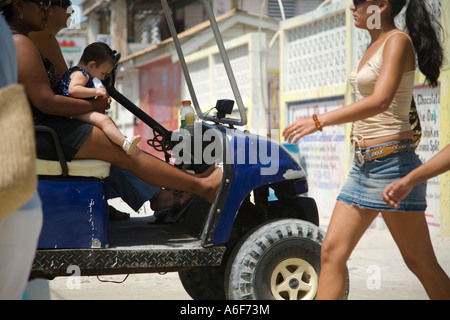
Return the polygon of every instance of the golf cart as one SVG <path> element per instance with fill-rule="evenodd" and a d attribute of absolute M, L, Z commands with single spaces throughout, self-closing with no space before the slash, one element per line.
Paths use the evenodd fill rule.
<path fill-rule="evenodd" d="M 74 267 L 84 276 L 163 272 L 178 272 L 182 283 L 189 295 L 195 299 L 276 299 L 283 300 L 314 299 L 317 290 L 320 267 L 320 251 L 325 232 L 320 229 L 317 207 L 314 199 L 303 196 L 308 190 L 306 172 L 284 147 L 276 141 L 239 129 L 247 123 L 246 113 L 209 0 L 203 0 L 240 114 L 239 119 L 230 117 L 234 102 L 229 100 L 217 101 L 217 115 L 204 114 L 199 106 L 176 32 L 167 0 L 161 0 L 195 110 L 200 120 L 195 125 L 195 132 L 193 136 L 167 130 L 115 89 L 115 69 L 104 83 L 111 97 L 154 130 L 154 138 L 148 143 L 164 153 L 167 161 L 174 157 L 176 167 L 200 174 L 214 163 L 222 165 L 223 180 L 215 203 L 211 204 L 196 196 L 186 205 L 165 214 L 162 223 L 151 223 L 148 217 L 132 217 L 126 221 L 108 221 L 107 205 L 102 182 L 109 174 L 109 163 L 95 160 L 65 160 L 56 134 L 51 128 L 37 127 L 37 133 L 51 136 L 57 158 L 52 160 L 38 160 L 39 180 L 39 193 L 43 202 L 44 224 L 32 270 L 32 277 L 51 278 L 71 275 Z M 271 161 L 267 162 L 260 154 L 269 152 Z"/>

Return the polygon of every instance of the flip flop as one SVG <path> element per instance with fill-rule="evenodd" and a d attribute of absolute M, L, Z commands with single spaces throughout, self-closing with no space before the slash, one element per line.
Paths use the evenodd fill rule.
<path fill-rule="evenodd" d="M 157 210 L 151 209 L 155 212 L 156 212 L 168 209 L 176 209 L 182 206 L 186 202 L 193 198 L 193 194 L 186 192 L 176 191 L 172 190 L 162 189 L 158 191 L 152 199 L 152 202 L 155 201 L 157 202 L 158 198 L 160 195 L 162 191 L 164 191 L 171 192 L 173 196 L 173 201 L 171 206 L 169 207 Z M 181 201 L 185 195 L 191 195 L 191 197 L 186 199 L 186 201 L 182 203 Z"/>
<path fill-rule="evenodd" d="M 153 216 L 156 218 L 152 221 L 148 223 L 153 224 L 165 224 L 174 223 L 178 221 L 180 217 L 181 217 L 192 202 L 194 198 L 193 196 L 187 200 L 182 204 L 180 204 L 180 199 L 182 198 L 183 192 L 174 193 L 174 202 L 172 208 L 167 208 L 154 212 Z"/>
<path fill-rule="evenodd" d="M 122 221 L 130 219 L 130 215 L 128 213 L 122 212 L 111 206 L 108 206 L 108 212 L 109 220 L 112 221 Z"/>

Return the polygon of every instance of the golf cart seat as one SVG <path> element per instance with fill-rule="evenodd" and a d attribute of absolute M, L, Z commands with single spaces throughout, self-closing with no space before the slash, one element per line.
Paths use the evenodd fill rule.
<path fill-rule="evenodd" d="M 63 176 L 65 175 L 75 177 L 92 177 L 96 178 L 103 179 L 109 176 L 110 170 L 110 164 L 106 162 L 99 160 L 73 160 L 67 163 L 67 173 L 64 172 L 59 161 L 45 160 L 41 159 L 37 159 L 37 174 L 43 176 Z"/>
<path fill-rule="evenodd" d="M 66 161 L 59 139 L 56 132 L 52 128 L 43 126 L 35 126 L 38 148 L 37 171 L 38 175 L 43 176 L 60 176 L 83 177 L 91 177 L 101 179 L 108 177 L 110 172 L 110 163 L 99 160 L 89 159 Z M 40 155 L 45 154 L 45 156 Z"/>
<path fill-rule="evenodd" d="M 107 201 L 104 188 L 104 179 L 110 175 L 110 163 L 98 160 L 78 160 L 66 161 L 57 133 L 51 128 L 43 126 L 35 126 L 38 158 L 37 163 L 37 171 L 39 178 L 38 190 L 42 203 L 44 222 L 38 245 L 39 249 L 72 248 L 104 248 L 108 246 L 108 220 Z"/>

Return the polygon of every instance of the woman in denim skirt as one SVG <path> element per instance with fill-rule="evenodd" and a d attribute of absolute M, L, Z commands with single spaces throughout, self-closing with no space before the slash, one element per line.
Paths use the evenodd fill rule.
<path fill-rule="evenodd" d="M 371 43 L 357 67 L 351 74 L 350 79 L 357 102 L 331 112 L 296 121 L 286 127 L 283 133 L 285 139 L 294 143 L 306 135 L 319 131 L 326 126 L 353 122 L 353 141 L 355 152 L 354 164 L 338 198 L 321 251 L 321 271 L 317 299 L 342 299 L 345 293 L 347 272 L 345 264 L 361 237 L 380 212 L 384 219 L 409 269 L 417 276 L 431 299 L 450 299 L 450 280 L 438 263 L 434 253 L 425 217 L 426 201 L 426 183 L 419 184 L 394 209 L 385 203 L 382 194 L 385 187 L 420 166 L 421 162 L 415 152 L 416 142 L 409 120 L 416 67 L 416 54 L 419 68 L 431 86 L 437 86 L 443 59 L 443 51 L 432 15 L 428 12 L 426 2 L 419 0 L 410 0 L 406 10 L 406 24 L 408 33 L 399 30 L 395 25 L 394 19 L 406 5 L 406 0 L 353 0 L 351 7 L 356 27 L 367 30 L 371 37 Z M 381 19 L 373 19 L 374 13 Z M 378 26 L 375 21 L 382 21 Z"/>

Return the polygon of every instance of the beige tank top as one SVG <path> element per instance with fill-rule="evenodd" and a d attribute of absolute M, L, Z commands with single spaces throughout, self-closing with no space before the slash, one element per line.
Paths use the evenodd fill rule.
<path fill-rule="evenodd" d="M 362 120 L 355 121 L 353 135 L 357 141 L 369 138 L 381 137 L 411 131 L 411 126 L 409 120 L 409 114 L 411 105 L 415 74 L 415 70 L 403 74 L 400 84 L 390 106 L 386 111 Z M 357 101 L 364 99 L 372 94 L 383 64 L 383 49 L 388 39 L 393 35 L 399 33 L 406 35 L 411 40 L 407 34 L 399 31 L 391 34 L 380 47 L 376 53 L 372 56 L 358 72 L 358 65 L 352 72 L 350 78 L 350 82 L 354 90 Z"/>

